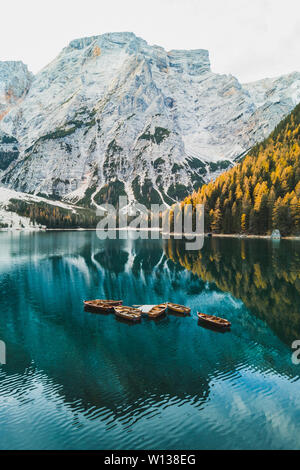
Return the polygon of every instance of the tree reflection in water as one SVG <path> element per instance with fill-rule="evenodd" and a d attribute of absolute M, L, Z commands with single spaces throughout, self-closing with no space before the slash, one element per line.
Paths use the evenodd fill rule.
<path fill-rule="evenodd" d="M 203 280 L 214 284 L 224 292 L 229 292 L 235 297 L 242 300 L 246 307 L 262 320 L 266 321 L 270 328 L 286 343 L 290 345 L 294 339 L 300 337 L 300 245 L 299 241 L 284 240 L 278 241 L 247 239 L 218 238 L 206 239 L 204 247 L 200 252 L 185 251 L 183 240 L 167 240 L 164 247 L 166 255 L 175 263 L 179 264 L 196 275 Z"/>

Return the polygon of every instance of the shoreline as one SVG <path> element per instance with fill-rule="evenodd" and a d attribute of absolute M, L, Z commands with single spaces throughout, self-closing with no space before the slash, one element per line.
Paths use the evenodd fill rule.
<path fill-rule="evenodd" d="M 212 234 L 212 238 L 229 238 L 250 239 L 264 239 L 276 241 L 280 241 L 281 239 L 300 240 L 300 236 L 282 236 L 279 238 L 272 238 L 271 235 L 257 235 L 251 234 L 247 235 L 235 234 Z M 204 235 L 207 236 L 207 234 Z"/>
<path fill-rule="evenodd" d="M 132 228 L 118 228 L 112 229 L 109 231 L 122 231 L 145 232 L 158 232 L 162 235 L 168 235 L 171 237 L 180 236 L 184 239 L 185 238 L 205 237 L 207 239 L 209 234 L 211 238 L 226 238 L 249 239 L 263 239 L 277 241 L 282 239 L 287 240 L 300 240 L 300 236 L 283 236 L 277 239 L 271 237 L 271 235 L 239 234 L 221 234 L 207 233 L 203 234 L 191 233 L 186 233 L 170 232 L 172 233 L 162 232 L 162 228 Z M 0 232 L 10 232 L 14 233 L 19 232 L 31 233 L 50 232 L 61 232 L 65 231 L 69 232 L 74 231 L 78 232 L 91 231 L 106 231 L 105 229 L 89 228 L 38 228 L 34 229 L 8 228 L 0 228 Z"/>

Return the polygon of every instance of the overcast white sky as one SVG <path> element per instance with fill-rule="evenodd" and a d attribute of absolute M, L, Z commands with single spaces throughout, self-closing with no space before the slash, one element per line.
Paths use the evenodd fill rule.
<path fill-rule="evenodd" d="M 300 71 L 300 0 L 79 0 L 1 0 L 0 60 L 21 60 L 27 64 L 32 71 L 36 72 L 49 63 L 72 39 L 115 31 L 132 31 L 152 44 L 158 44 L 167 49 L 191 49 L 204 48 L 209 50 L 213 71 L 220 73 L 231 73 L 244 82 L 287 73 L 296 70 Z"/>

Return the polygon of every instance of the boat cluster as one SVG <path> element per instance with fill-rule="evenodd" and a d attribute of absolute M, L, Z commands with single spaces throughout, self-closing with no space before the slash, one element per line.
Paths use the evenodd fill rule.
<path fill-rule="evenodd" d="M 113 313 L 118 317 L 131 322 L 136 322 L 141 321 L 142 314 L 147 314 L 150 319 L 155 319 L 164 315 L 167 311 L 173 313 L 184 316 L 190 315 L 191 309 L 182 305 L 167 302 L 156 305 L 141 305 L 133 307 L 123 306 L 123 301 L 119 300 L 109 300 L 97 299 L 95 300 L 84 300 L 84 306 L 87 311 L 102 313 Z M 229 329 L 232 325 L 228 320 L 198 312 L 197 314 L 200 322 L 212 327 L 222 329 Z"/>

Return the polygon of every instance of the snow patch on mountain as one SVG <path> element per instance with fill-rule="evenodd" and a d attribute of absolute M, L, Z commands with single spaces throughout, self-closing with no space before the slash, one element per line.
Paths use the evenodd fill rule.
<path fill-rule="evenodd" d="M 59 201 L 52 201 L 46 198 L 15 191 L 4 187 L 0 187 L 0 228 L 5 226 L 9 229 L 36 230 L 44 229 L 45 227 L 39 224 L 33 225 L 29 218 L 18 215 L 11 207 L 11 202 L 16 200 L 21 201 L 27 204 L 42 203 L 55 207 L 60 207 L 68 210 L 74 213 L 77 211 L 78 207 Z"/>

